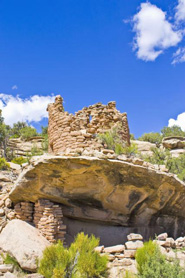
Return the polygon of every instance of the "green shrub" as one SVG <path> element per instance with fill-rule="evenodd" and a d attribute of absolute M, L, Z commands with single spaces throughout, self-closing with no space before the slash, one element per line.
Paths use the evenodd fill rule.
<path fill-rule="evenodd" d="M 162 255 L 159 248 L 157 244 L 151 241 L 144 243 L 143 247 L 137 250 L 136 254 L 136 258 L 138 270 L 138 278 L 184 278 L 185 276 L 185 271 L 180 267 L 179 262 L 177 259 L 173 262 L 171 263 L 167 261 L 165 255 Z"/>
<path fill-rule="evenodd" d="M 101 257 L 99 253 L 94 251 L 94 248 L 99 245 L 99 240 L 93 236 L 93 235 L 89 237 L 83 233 L 77 235 L 75 240 L 68 249 L 63 247 L 63 243 L 59 242 L 46 248 L 43 253 L 43 257 L 40 262 L 39 272 L 47 278 L 62 278 L 67 277 L 80 278 L 78 277 L 88 278 L 92 277 L 96 278 L 101 277 L 105 277 L 107 272 L 107 257 L 105 256 Z"/>
<path fill-rule="evenodd" d="M 6 160 L 5 158 L 1 158 L 0 156 L 0 170 L 7 170 L 10 166 L 10 165 Z"/>
<path fill-rule="evenodd" d="M 100 134 L 98 134 L 98 137 L 105 147 L 109 149 L 114 150 L 115 153 L 119 155 L 120 154 L 126 153 L 128 152 L 129 154 L 129 147 L 125 141 L 123 141 L 122 136 L 122 132 L 120 126 L 115 126 L 117 127 L 114 127 L 108 131 L 104 133 Z"/>
<path fill-rule="evenodd" d="M 122 153 L 128 155 L 134 155 L 138 154 L 138 149 L 137 144 L 133 143 L 131 143 L 130 146 L 127 146 L 122 149 Z"/>
<path fill-rule="evenodd" d="M 38 148 L 36 144 L 33 144 L 33 147 L 31 149 L 31 156 L 38 156 L 43 154 L 43 151 L 42 150 Z"/>
<path fill-rule="evenodd" d="M 65 249 L 63 245 L 60 241 L 56 244 L 54 244 L 46 248 L 43 253 L 43 257 L 40 262 L 39 270 L 39 274 L 40 273 L 45 276 L 45 278 L 55 278 L 58 276 L 56 275 L 61 275 L 61 278 L 65 276 L 69 269 L 70 265 L 70 255 L 67 249 Z"/>
<path fill-rule="evenodd" d="M 135 140 L 135 136 L 132 132 L 130 135 L 130 139 L 133 140 Z"/>
<path fill-rule="evenodd" d="M 125 276 L 124 274 L 123 278 L 137 278 L 137 276 L 131 272 L 127 271 L 126 270 Z"/>
<path fill-rule="evenodd" d="M 21 156 L 19 157 L 15 157 L 14 160 L 13 158 L 11 162 L 17 164 L 22 165 L 23 163 L 27 163 L 28 162 L 27 158 L 25 158 Z"/>
<path fill-rule="evenodd" d="M 22 129 L 27 127 L 27 123 L 25 122 L 21 122 L 17 121 L 19 122 L 13 124 L 13 128 L 11 130 L 11 138 L 19 138 L 21 135 L 21 131 Z"/>
<path fill-rule="evenodd" d="M 137 139 L 141 141 L 146 141 L 152 143 L 154 143 L 158 145 L 161 143 L 162 139 L 162 137 L 160 133 L 156 132 L 157 133 L 153 132 L 149 132 L 151 133 L 145 133 L 140 137 Z"/>
<path fill-rule="evenodd" d="M 46 135 L 48 134 L 44 135 L 44 138 L 42 142 L 42 150 L 46 152 L 48 151 L 48 146 L 49 144 L 48 139 L 48 135 Z"/>
<path fill-rule="evenodd" d="M 148 162 L 153 163 L 151 164 L 163 165 L 165 164 L 167 160 L 171 158 L 171 154 L 170 154 L 169 150 L 164 150 L 154 147 L 156 148 L 151 148 L 151 150 L 153 153 L 152 155 L 148 155 L 142 156 L 143 159 Z"/>
<path fill-rule="evenodd" d="M 147 241 L 149 242 L 145 242 L 143 247 L 138 249 L 136 253 L 136 260 L 139 273 L 142 274 L 145 267 L 145 264 L 148 258 L 153 256 L 156 250 L 158 250 L 158 248 L 156 244 L 157 243 L 155 243 L 151 240 Z"/>
<path fill-rule="evenodd" d="M 4 264 L 10 264 L 14 266 L 17 270 L 20 270 L 21 269 L 19 263 L 16 261 L 17 260 L 8 254 L 7 253 L 5 258 L 2 254 L 2 256 Z"/>
<path fill-rule="evenodd" d="M 48 134 L 48 126 L 44 127 L 44 126 L 41 127 L 42 129 L 41 135 L 44 136 Z"/>
<path fill-rule="evenodd" d="M 178 176 L 181 180 L 185 181 L 185 154 L 181 154 L 180 156 L 176 158 L 172 158 L 171 156 L 171 158 L 167 160 L 166 165 L 166 166 L 170 172 L 174 173 L 174 174 L 178 175 Z"/>
<path fill-rule="evenodd" d="M 32 137 L 38 136 L 38 134 L 35 128 L 28 126 L 24 127 L 20 130 L 20 132 L 21 138 L 26 140 Z"/>
<path fill-rule="evenodd" d="M 180 136 L 184 137 L 185 136 L 185 132 L 183 131 L 182 130 L 179 126 L 173 125 L 175 126 L 169 127 L 165 127 L 161 130 L 161 134 L 163 138 L 165 137 L 176 136 Z"/>

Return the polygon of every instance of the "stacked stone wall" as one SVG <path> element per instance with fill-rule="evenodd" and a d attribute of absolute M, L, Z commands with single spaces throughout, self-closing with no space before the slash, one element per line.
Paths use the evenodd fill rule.
<path fill-rule="evenodd" d="M 38 201 L 35 205 L 34 221 L 33 221 L 35 225 L 50 242 L 54 242 L 59 239 L 63 241 L 65 240 L 66 227 L 63 223 L 63 215 L 61 206 L 54 203 L 48 200 L 43 200 L 43 199 Z"/>
<path fill-rule="evenodd" d="M 81 110 L 75 113 L 75 115 L 64 112 L 63 104 L 63 100 L 61 96 L 57 96 L 54 103 L 48 105 L 49 121 L 48 131 L 49 141 L 49 153 L 60 154 L 68 152 L 73 151 L 94 150 L 102 151 L 105 147 L 97 140 L 97 134 L 103 133 L 109 130 L 115 126 L 119 126 L 120 133 L 123 139 L 129 146 L 130 142 L 130 138 L 128 122 L 126 113 L 120 113 L 116 108 L 116 104 L 114 101 L 110 102 L 106 105 L 100 103 L 87 107 L 85 107 Z"/>
<path fill-rule="evenodd" d="M 53 243 L 59 239 L 65 243 L 66 226 L 63 223 L 63 216 L 62 209 L 61 205 L 52 202 L 48 200 L 42 199 L 38 200 L 35 204 L 30 202 L 21 202 L 15 205 L 15 209 L 16 217 L 17 218 L 32 224 L 41 231 L 41 232 L 46 238 L 48 240 Z"/>
<path fill-rule="evenodd" d="M 34 204 L 30 202 L 21 202 L 17 204 L 16 204 L 14 208 L 15 209 L 16 217 L 16 218 L 20 219 L 29 223 L 32 223 L 33 221 L 34 208 Z"/>

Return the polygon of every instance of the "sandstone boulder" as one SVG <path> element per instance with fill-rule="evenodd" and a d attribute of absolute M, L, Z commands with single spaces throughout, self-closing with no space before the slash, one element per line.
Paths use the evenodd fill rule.
<path fill-rule="evenodd" d="M 115 245 L 117 246 L 108 247 L 104 248 L 104 252 L 107 253 L 119 253 L 124 251 L 125 250 L 125 246 L 123 245 Z"/>
<path fill-rule="evenodd" d="M 129 234 L 127 237 L 128 241 L 142 240 L 143 240 L 143 239 L 142 235 L 133 233 Z"/>
<path fill-rule="evenodd" d="M 137 241 L 129 241 L 125 243 L 126 249 L 131 250 L 137 250 L 139 248 L 143 247 L 143 242 L 139 240 L 135 240 Z"/>
<path fill-rule="evenodd" d="M 167 233 L 163 233 L 159 235 L 158 234 L 157 239 L 160 241 L 162 241 L 167 239 L 168 235 Z"/>
<path fill-rule="evenodd" d="M 153 154 L 151 150 L 151 149 L 156 147 L 156 144 L 151 143 L 149 142 L 137 140 L 131 140 L 131 143 L 135 143 L 137 146 L 139 152 L 143 155 L 151 155 Z"/>
<path fill-rule="evenodd" d="M 176 136 L 173 136 L 169 137 L 165 137 L 162 142 L 164 148 L 171 149 L 181 149 L 185 147 L 185 139 L 184 137 Z"/>
<path fill-rule="evenodd" d="M 185 149 L 174 149 L 169 151 L 171 152 L 170 153 L 173 158 L 176 158 L 183 154 L 185 154 Z"/>
<path fill-rule="evenodd" d="M 3 230 L 0 235 L 0 249 L 8 253 L 15 258 L 21 267 L 23 269 L 34 272 L 37 268 L 37 261 L 42 255 L 43 250 L 50 244 L 39 232 L 38 230 L 25 222 L 20 220 L 11 220 Z"/>

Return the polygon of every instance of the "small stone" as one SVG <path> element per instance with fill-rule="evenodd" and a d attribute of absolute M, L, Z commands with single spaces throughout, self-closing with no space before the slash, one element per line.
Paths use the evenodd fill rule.
<path fill-rule="evenodd" d="M 102 253 L 104 248 L 104 245 L 100 246 L 97 246 L 94 250 L 97 252 Z"/>
<path fill-rule="evenodd" d="M 168 236 L 168 234 L 167 233 L 163 233 L 157 236 L 158 241 L 159 240 L 166 240 Z"/>
<path fill-rule="evenodd" d="M 124 254 L 116 254 L 115 257 L 119 259 L 121 259 L 125 258 Z"/>
<path fill-rule="evenodd" d="M 124 251 L 125 250 L 125 246 L 123 245 L 115 245 L 117 246 L 108 247 L 104 248 L 104 252 L 107 253 L 120 253 Z"/>
<path fill-rule="evenodd" d="M 1 217 L 5 215 L 5 212 L 3 208 L 1 208 L 0 211 L 0 215 Z"/>
<path fill-rule="evenodd" d="M 124 253 L 125 258 L 135 258 L 136 250 L 125 250 Z"/>
<path fill-rule="evenodd" d="M 0 207 L 3 207 L 4 205 L 4 201 L 2 200 L 0 200 Z"/>
<path fill-rule="evenodd" d="M 137 250 L 139 248 L 143 247 L 143 242 L 139 240 L 135 241 L 129 241 L 125 243 L 126 249 L 131 250 Z"/>
<path fill-rule="evenodd" d="M 101 253 L 100 256 L 104 256 L 107 255 L 109 261 L 114 261 L 115 257 L 114 255 L 107 253 Z"/>
<path fill-rule="evenodd" d="M 127 258 L 125 258 L 119 261 L 123 266 L 128 266 L 132 265 L 132 260 Z"/>
<path fill-rule="evenodd" d="M 7 215 L 7 218 L 11 220 L 15 218 L 16 216 L 15 212 L 13 210 L 11 213 L 10 211 Z"/>
<path fill-rule="evenodd" d="M 10 198 L 7 198 L 5 201 L 5 205 L 7 208 L 11 208 L 12 204 L 12 200 L 11 202 Z"/>
<path fill-rule="evenodd" d="M 127 236 L 128 241 L 142 240 L 143 240 L 143 237 L 139 234 L 132 233 Z"/>
<path fill-rule="evenodd" d="M 4 273 L 9 271 L 10 272 L 14 271 L 13 270 L 13 265 L 7 264 L 3 264 L 1 265 L 0 266 L 0 272 L 3 272 Z"/>
<path fill-rule="evenodd" d="M 180 243 L 185 241 L 185 238 L 184 237 L 180 237 L 176 239 L 176 242 Z"/>
<path fill-rule="evenodd" d="M 162 246 L 167 247 L 175 247 L 175 240 L 172 238 L 167 238 L 166 240 L 162 245 Z"/>
<path fill-rule="evenodd" d="M 3 277 L 6 278 L 17 278 L 17 276 L 12 273 L 8 272 L 6 273 L 5 273 Z"/>

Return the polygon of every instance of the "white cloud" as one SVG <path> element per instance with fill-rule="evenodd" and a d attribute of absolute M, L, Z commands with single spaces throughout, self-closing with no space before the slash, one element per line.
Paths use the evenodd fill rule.
<path fill-rule="evenodd" d="M 172 46 L 176 46 L 182 39 L 181 31 L 175 31 L 172 24 L 166 19 L 166 13 L 156 6 L 148 2 L 140 4 L 140 10 L 133 18 L 134 27 L 133 30 L 136 34 L 134 41 L 134 47 L 137 52 L 137 57 L 145 61 L 154 61 L 158 56 L 164 52 L 164 50 Z"/>
<path fill-rule="evenodd" d="M 184 48 L 180 48 L 174 53 L 173 58 L 174 56 L 172 63 L 173 64 L 175 64 L 185 62 L 185 46 Z"/>
<path fill-rule="evenodd" d="M 171 118 L 170 120 L 169 118 L 168 126 L 170 127 L 174 125 L 176 125 L 180 126 L 183 131 L 185 131 L 185 112 L 182 113 L 178 115 L 176 120 Z"/>
<path fill-rule="evenodd" d="M 18 86 L 17 85 L 13 85 L 12 88 L 12 90 L 17 90 L 18 88 Z"/>
<path fill-rule="evenodd" d="M 176 11 L 175 18 L 177 22 L 184 21 L 185 19 L 185 0 L 178 0 L 178 4 L 176 8 Z"/>
<path fill-rule="evenodd" d="M 42 120 L 43 118 L 47 118 L 48 117 L 48 113 L 46 110 L 48 103 L 54 102 L 55 96 L 52 95 L 48 96 L 41 96 L 35 95 L 25 99 L 19 97 L 18 95 L 15 97 L 11 95 L 4 94 L 0 94 L 0 109 L 2 109 L 2 113 L 5 120 L 5 123 L 12 126 L 12 125 L 18 121 L 34 122 L 38 122 Z"/>

